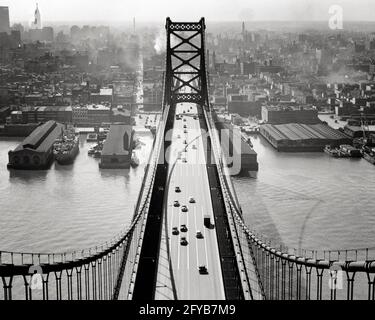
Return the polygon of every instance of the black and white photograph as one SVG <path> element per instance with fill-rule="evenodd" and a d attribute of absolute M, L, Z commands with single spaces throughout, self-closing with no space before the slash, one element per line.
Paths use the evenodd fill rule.
<path fill-rule="evenodd" d="M 248 318 L 252 300 L 306 301 L 311 300 L 375 300 L 375 0 L 195 0 L 183 1 L 161 0 L 0 0 L 0 300 L 90 300 L 127 300 L 138 303 L 133 312 L 142 320 L 156 317 L 183 319 L 185 315 Z"/>

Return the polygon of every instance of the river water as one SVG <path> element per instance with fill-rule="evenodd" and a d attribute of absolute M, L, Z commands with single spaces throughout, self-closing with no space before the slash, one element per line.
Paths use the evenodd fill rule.
<path fill-rule="evenodd" d="M 259 171 L 255 177 L 233 179 L 237 194 L 243 210 L 246 221 L 250 228 L 255 230 L 269 239 L 275 244 L 282 244 L 292 248 L 299 248 L 315 250 L 329 250 L 374 247 L 375 241 L 375 196 L 375 167 L 363 159 L 335 159 L 324 153 L 278 153 L 262 136 L 252 137 L 254 148 L 258 155 Z"/>
<path fill-rule="evenodd" d="M 375 196 L 375 167 L 362 159 L 334 159 L 323 153 L 278 153 L 262 137 L 252 137 L 255 150 L 258 154 L 259 170 L 256 177 L 245 177 L 233 179 L 244 214 L 249 227 L 277 243 L 281 243 L 290 247 L 312 249 L 333 249 L 373 247 L 375 242 Z M 130 222 L 143 176 L 144 164 L 150 152 L 152 137 L 150 133 L 139 131 L 138 135 L 144 144 L 137 152 L 141 165 L 135 169 L 125 170 L 99 170 L 98 165 L 99 160 L 86 155 L 91 143 L 85 142 L 85 134 L 80 137 L 80 152 L 73 165 L 69 166 L 52 165 L 51 169 L 46 171 L 15 171 L 6 169 L 8 150 L 15 148 L 21 139 L 0 138 L 0 250 L 29 251 L 38 252 L 76 250 L 99 244 L 109 240 L 123 229 Z"/>
<path fill-rule="evenodd" d="M 99 169 L 98 165 L 100 160 L 92 157 L 87 154 L 88 149 L 95 143 L 86 143 L 86 135 L 80 135 L 80 151 L 73 165 L 61 166 L 55 163 L 49 170 L 38 171 L 8 170 L 6 166 L 8 159 L 7 151 L 13 149 L 23 140 L 19 139 L 0 138 L 0 250 L 43 252 L 59 252 L 85 248 L 100 244 L 110 240 L 119 233 L 129 224 L 133 214 L 144 172 L 144 165 L 148 158 L 151 149 L 153 138 L 149 130 L 137 130 L 137 135 L 143 144 L 136 152 L 140 162 L 140 166 L 126 170 L 107 170 Z"/>

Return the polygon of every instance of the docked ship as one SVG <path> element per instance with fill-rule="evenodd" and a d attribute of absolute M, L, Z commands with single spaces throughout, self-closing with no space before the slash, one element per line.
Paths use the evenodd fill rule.
<path fill-rule="evenodd" d="M 96 133 L 89 133 L 87 137 L 86 142 L 97 142 L 98 140 L 98 134 Z"/>
<path fill-rule="evenodd" d="M 326 145 L 324 149 L 324 152 L 335 158 L 361 158 L 362 154 L 360 150 L 350 145 L 342 145 L 338 148 L 331 147 L 330 145 Z"/>
<path fill-rule="evenodd" d="M 375 148 L 373 148 L 365 146 L 364 148 L 363 146 L 362 152 L 363 158 L 372 164 L 375 165 Z"/>
<path fill-rule="evenodd" d="M 93 158 L 100 158 L 104 143 L 104 141 L 99 141 L 99 142 L 88 150 L 88 155 L 91 155 L 95 157 Z"/>
<path fill-rule="evenodd" d="M 345 155 L 352 158 L 361 158 L 362 156 L 360 149 L 358 149 L 350 145 L 340 145 L 340 151 Z"/>
<path fill-rule="evenodd" d="M 79 136 L 75 134 L 74 129 L 64 129 L 61 138 L 56 140 L 54 144 L 54 152 L 53 150 L 55 160 L 61 165 L 67 165 L 73 163 L 73 162 L 79 151 Z"/>
<path fill-rule="evenodd" d="M 339 149 L 331 147 L 330 145 L 326 145 L 324 149 L 324 152 L 335 158 L 339 158 L 341 155 L 341 151 L 340 153 Z"/>

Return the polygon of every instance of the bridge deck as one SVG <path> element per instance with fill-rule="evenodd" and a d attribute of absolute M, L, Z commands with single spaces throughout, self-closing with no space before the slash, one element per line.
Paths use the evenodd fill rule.
<path fill-rule="evenodd" d="M 180 121 L 175 119 L 169 160 L 170 168 L 170 179 L 167 183 L 167 200 L 164 204 L 166 213 L 163 224 L 167 224 L 167 231 L 164 227 L 163 240 L 169 239 L 169 247 L 173 276 L 178 299 L 225 299 L 222 273 L 215 229 L 207 229 L 203 223 L 204 215 L 209 214 L 213 223 L 213 212 L 205 159 L 205 155 L 199 121 L 194 119 L 193 114 L 197 115 L 197 108 L 195 104 L 185 103 L 177 105 L 175 113 L 184 115 Z M 156 299 L 167 299 L 171 297 L 172 291 L 165 276 L 166 272 L 166 261 L 164 257 L 168 254 L 167 250 L 161 250 L 159 260 L 159 268 L 156 293 Z M 184 139 L 188 143 L 187 152 L 182 152 L 181 158 L 187 158 L 187 164 L 180 160 L 176 161 L 177 153 L 185 148 Z M 180 228 L 181 224 L 186 224 L 188 231 L 184 232 L 179 231 L 179 235 L 172 235 L 173 226 Z M 200 274 L 198 268 L 201 264 L 207 267 L 208 274 Z M 181 237 L 186 237 L 188 242 L 187 246 L 181 246 L 180 241 Z M 196 239 L 197 230 L 202 231 L 203 239 Z M 188 206 L 188 212 L 181 212 L 182 205 Z M 180 207 L 173 207 L 174 200 L 179 200 Z M 194 197 L 196 203 L 189 203 L 189 197 Z M 181 193 L 175 193 L 175 186 L 180 187 Z M 187 133 L 183 133 L 185 124 Z M 194 144 L 197 149 L 192 149 Z M 184 109 L 187 113 L 183 114 Z"/>

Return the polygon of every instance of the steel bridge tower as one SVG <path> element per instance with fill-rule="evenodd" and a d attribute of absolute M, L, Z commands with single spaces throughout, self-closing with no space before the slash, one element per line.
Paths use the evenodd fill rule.
<path fill-rule="evenodd" d="M 164 88 L 165 104 L 170 105 L 186 102 L 195 103 L 202 106 L 204 105 L 208 106 L 207 79 L 205 56 L 205 21 L 203 17 L 198 23 L 190 22 L 172 22 L 168 17 L 166 21 L 167 46 L 166 53 L 166 68 Z M 191 88 L 189 93 L 180 93 L 187 87 Z M 188 75 L 188 80 L 184 79 L 184 75 Z"/>

